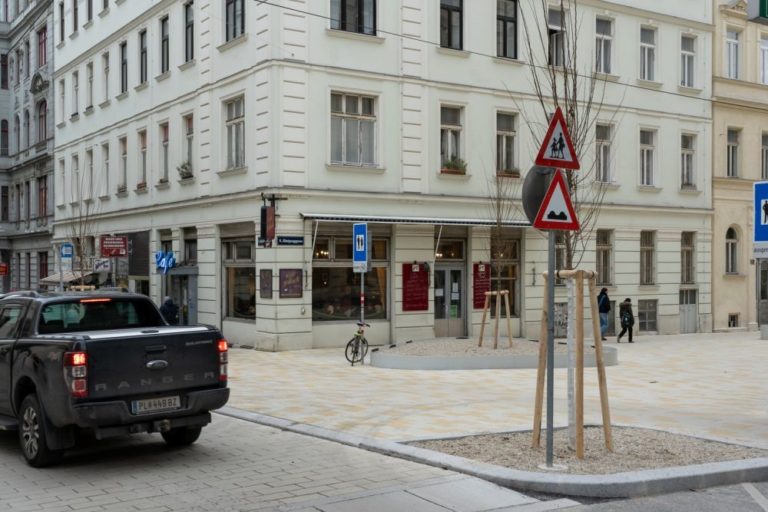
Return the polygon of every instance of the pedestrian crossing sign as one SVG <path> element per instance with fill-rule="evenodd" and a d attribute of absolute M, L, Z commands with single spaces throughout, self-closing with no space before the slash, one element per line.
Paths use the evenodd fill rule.
<path fill-rule="evenodd" d="M 541 146 L 539 152 L 535 161 L 536 165 L 546 166 L 574 170 L 580 169 L 580 165 L 561 108 L 557 107 Z"/>
<path fill-rule="evenodd" d="M 555 174 L 547 192 L 532 227 L 544 230 L 558 230 L 577 231 L 581 229 L 574 210 L 567 186 L 563 177 L 562 171 L 558 170 Z"/>

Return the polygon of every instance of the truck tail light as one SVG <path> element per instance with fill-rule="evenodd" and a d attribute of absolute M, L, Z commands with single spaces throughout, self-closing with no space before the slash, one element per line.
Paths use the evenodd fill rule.
<path fill-rule="evenodd" d="M 75 398 L 84 398 L 88 396 L 87 373 L 87 362 L 88 358 L 86 352 L 79 351 L 77 352 L 66 352 L 64 355 L 64 365 L 63 367 L 65 380 L 70 393 Z"/>
<path fill-rule="evenodd" d="M 223 383 L 227 382 L 228 374 L 227 376 L 228 366 L 228 343 L 226 339 L 220 339 L 217 344 L 218 351 L 219 357 L 219 381 Z"/>

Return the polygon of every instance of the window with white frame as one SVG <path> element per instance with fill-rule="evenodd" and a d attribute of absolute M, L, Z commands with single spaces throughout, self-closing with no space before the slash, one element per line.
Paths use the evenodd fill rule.
<path fill-rule="evenodd" d="M 441 106 L 441 118 L 440 157 L 441 167 L 446 168 L 453 169 L 457 167 L 461 167 L 461 162 L 462 112 L 462 108 L 458 107 Z"/>
<path fill-rule="evenodd" d="M 54 191 L 55 193 L 57 206 L 62 207 L 65 203 L 65 198 L 66 196 L 65 191 L 66 177 L 65 172 L 66 174 L 65 160 L 61 158 L 58 162 L 58 175 L 57 173 L 58 181 L 57 186 Z"/>
<path fill-rule="evenodd" d="M 726 233 L 725 246 L 725 270 L 726 274 L 738 274 L 739 270 L 738 263 L 738 235 L 736 231 L 733 227 L 729 227 Z"/>
<path fill-rule="evenodd" d="M 233 169 L 240 168 L 245 166 L 245 147 L 244 143 L 245 137 L 244 97 L 239 97 L 225 103 L 226 117 L 227 159 L 227 169 Z"/>
<path fill-rule="evenodd" d="M 140 186 L 142 184 L 146 185 L 147 179 L 147 134 L 146 130 L 142 130 L 138 132 L 139 160 L 139 169 L 140 175 L 139 182 Z"/>
<path fill-rule="evenodd" d="M 193 0 L 191 0 L 184 4 L 185 41 L 185 62 L 191 62 L 194 58 L 194 4 Z"/>
<path fill-rule="evenodd" d="M 640 77 L 642 80 L 655 81 L 656 54 L 655 56 L 656 44 L 656 29 L 644 27 L 641 28 L 640 49 Z"/>
<path fill-rule="evenodd" d="M 343 165 L 362 166 L 376 166 L 376 149 L 375 145 L 376 125 L 375 98 L 369 96 L 346 94 L 335 92 L 331 94 L 331 163 Z"/>
<path fill-rule="evenodd" d="M 554 66 L 564 66 L 566 57 L 565 52 L 565 41 L 566 37 L 565 26 L 565 14 L 563 10 L 552 8 L 548 8 L 548 64 Z"/>
<path fill-rule="evenodd" d="M 162 174 L 160 180 L 161 183 L 167 183 L 169 178 L 169 127 L 168 123 L 163 123 L 159 125 L 160 147 L 161 147 L 160 160 L 161 158 L 160 165 Z"/>
<path fill-rule="evenodd" d="M 596 181 L 606 183 L 610 183 L 612 179 L 611 172 L 611 126 L 606 124 L 597 124 L 595 129 L 596 131 L 596 159 L 595 163 L 596 171 Z"/>
<path fill-rule="evenodd" d="M 740 32 L 733 30 L 727 30 L 726 34 L 725 67 L 726 78 L 738 79 L 740 72 L 740 66 L 739 62 L 740 58 Z"/>
<path fill-rule="evenodd" d="M 695 232 L 682 232 L 681 237 L 681 284 L 693 284 L 695 281 Z"/>
<path fill-rule="evenodd" d="M 105 143 L 101 145 L 102 166 L 101 179 L 102 183 L 101 188 L 101 193 L 102 197 L 106 197 L 109 193 L 110 173 L 110 150 L 109 143 Z"/>
<path fill-rule="evenodd" d="M 192 171 L 194 140 L 194 119 L 192 114 L 187 114 L 182 119 L 182 126 L 184 127 L 185 149 L 185 162 L 190 173 Z"/>
<path fill-rule="evenodd" d="M 127 42 L 123 41 L 119 46 L 120 68 L 120 94 L 128 92 L 128 63 Z"/>
<path fill-rule="evenodd" d="M 760 45 L 760 53 L 761 75 L 761 82 L 764 84 L 768 84 L 768 35 L 762 35 Z"/>
<path fill-rule="evenodd" d="M 148 64 L 147 41 L 147 31 L 146 29 L 139 32 L 139 83 L 142 84 L 146 83 L 148 79 Z"/>
<path fill-rule="evenodd" d="M 110 77 L 110 57 L 108 52 L 102 54 L 102 67 L 103 97 L 103 101 L 108 101 L 110 98 L 110 89 L 109 85 Z"/>
<path fill-rule="evenodd" d="M 517 0 L 497 0 L 497 56 L 515 59 L 517 58 L 517 31 L 518 27 L 517 18 Z"/>
<path fill-rule="evenodd" d="M 601 229 L 596 230 L 596 258 L 597 280 L 597 285 L 608 285 L 612 284 L 612 268 L 613 246 L 613 230 Z"/>
<path fill-rule="evenodd" d="M 441 47 L 450 48 L 460 50 L 462 49 L 463 30 L 463 0 L 440 0 L 440 43 Z"/>
<path fill-rule="evenodd" d="M 657 332 L 657 300 L 650 300 L 644 299 L 638 301 L 638 325 L 639 331 L 648 332 Z"/>
<path fill-rule="evenodd" d="M 331 28 L 335 30 L 340 30 L 370 35 L 376 35 L 376 0 L 331 0 Z"/>
<path fill-rule="evenodd" d="M 696 38 L 688 35 L 681 35 L 681 86 L 691 88 L 695 86 L 695 52 Z"/>
<path fill-rule="evenodd" d="M 65 80 L 61 79 L 59 82 L 58 93 L 59 91 L 58 97 L 59 101 L 57 106 L 59 122 L 65 122 L 65 95 L 66 91 Z"/>
<path fill-rule="evenodd" d="M 726 177 L 739 177 L 739 156 L 740 130 L 729 128 L 727 131 L 727 160 Z"/>
<path fill-rule="evenodd" d="M 641 231 L 640 236 L 640 285 L 651 285 L 655 284 L 655 232 L 651 231 Z"/>
<path fill-rule="evenodd" d="M 491 291 L 508 290 L 511 316 L 519 316 L 519 307 L 518 303 L 519 287 L 520 241 L 512 238 L 512 234 L 503 229 L 500 233 L 494 228 L 491 240 L 491 260 L 490 281 Z M 496 300 L 502 296 L 491 296 L 489 304 L 492 319 L 496 317 Z"/>
<path fill-rule="evenodd" d="M 240 239 L 222 239 L 222 264 L 225 275 L 225 307 L 224 316 L 230 318 L 255 319 L 255 293 L 256 287 L 255 270 L 255 241 L 251 238 L 244 238 Z"/>
<path fill-rule="evenodd" d="M 230 41 L 244 34 L 245 18 L 245 0 L 226 0 L 225 7 L 225 17 L 226 41 Z"/>
<path fill-rule="evenodd" d="M 86 76 L 87 80 L 86 87 L 86 110 L 92 107 L 93 103 L 93 63 L 89 62 L 86 66 Z"/>
<path fill-rule="evenodd" d="M 168 72 L 170 68 L 169 31 L 169 18 L 166 16 L 160 20 L 160 62 L 161 66 L 160 71 L 161 74 Z"/>
<path fill-rule="evenodd" d="M 84 192 L 84 200 L 92 200 L 94 193 L 94 175 L 93 170 L 94 166 L 93 161 L 93 149 L 86 149 L 86 170 L 87 174 L 86 178 L 87 182 L 85 187 L 83 188 Z"/>
<path fill-rule="evenodd" d="M 596 18 L 596 64 L 595 71 L 600 73 L 611 74 L 612 65 L 612 34 L 613 24 L 612 20 L 608 19 Z"/>
<path fill-rule="evenodd" d="M 691 134 L 681 134 L 681 187 L 684 189 L 696 189 L 695 176 L 695 136 Z"/>
<path fill-rule="evenodd" d="M 122 192 L 126 191 L 127 187 L 127 180 L 128 166 L 127 157 L 128 159 L 127 150 L 127 137 L 123 137 L 119 139 L 120 161 L 119 177 L 118 188 L 118 192 Z"/>
<path fill-rule="evenodd" d="M 79 75 L 77 71 L 72 74 L 72 115 L 77 115 L 79 112 Z"/>
<path fill-rule="evenodd" d="M 763 133 L 761 137 L 762 142 L 761 155 L 761 180 L 768 180 L 768 133 Z"/>
<path fill-rule="evenodd" d="M 520 174 L 516 162 L 515 144 L 516 132 L 516 114 L 497 112 L 497 156 L 496 160 L 497 164 L 497 174 L 519 176 Z"/>
<path fill-rule="evenodd" d="M 655 130 L 640 130 L 640 169 L 641 173 L 640 180 L 641 185 L 648 186 L 654 186 L 654 170 L 655 148 Z"/>
<path fill-rule="evenodd" d="M 79 155 L 72 155 L 72 182 L 70 188 L 70 202 L 73 203 L 79 202 L 81 198 L 77 196 L 81 193 L 80 186 L 80 180 L 79 159 Z"/>

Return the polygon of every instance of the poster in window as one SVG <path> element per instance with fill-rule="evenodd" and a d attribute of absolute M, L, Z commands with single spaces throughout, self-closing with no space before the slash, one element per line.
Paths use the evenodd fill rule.
<path fill-rule="evenodd" d="M 428 295 L 429 289 L 429 268 L 426 264 L 410 263 L 403 263 L 403 311 L 427 311 L 429 299 Z"/>
<path fill-rule="evenodd" d="M 485 292 L 490 291 L 491 267 L 489 263 L 473 263 L 473 305 L 475 309 L 483 309 L 485 302 Z"/>
<path fill-rule="evenodd" d="M 272 299 L 273 295 L 272 273 L 272 269 L 260 269 L 260 299 Z"/>
<path fill-rule="evenodd" d="M 302 269 L 280 269 L 279 277 L 280 293 L 280 298 L 302 298 L 303 280 L 303 273 Z"/>

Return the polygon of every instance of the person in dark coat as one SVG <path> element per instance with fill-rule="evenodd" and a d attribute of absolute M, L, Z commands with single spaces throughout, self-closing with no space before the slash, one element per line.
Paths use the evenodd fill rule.
<path fill-rule="evenodd" d="M 603 287 L 601 290 L 597 298 L 600 324 L 600 331 L 602 340 L 605 341 L 605 332 L 608 326 L 609 314 L 611 308 L 610 304 L 610 300 L 607 294 L 607 288 Z"/>
<path fill-rule="evenodd" d="M 177 305 L 176 306 L 170 296 L 166 296 L 162 305 L 160 308 L 160 312 L 168 323 L 172 325 L 177 325 L 179 321 L 179 309 Z"/>
<path fill-rule="evenodd" d="M 635 322 L 634 316 L 632 311 L 631 298 L 626 298 L 620 305 L 619 313 L 622 330 L 617 338 L 617 343 L 620 343 L 621 337 L 628 331 L 629 343 L 633 343 L 633 326 Z"/>

